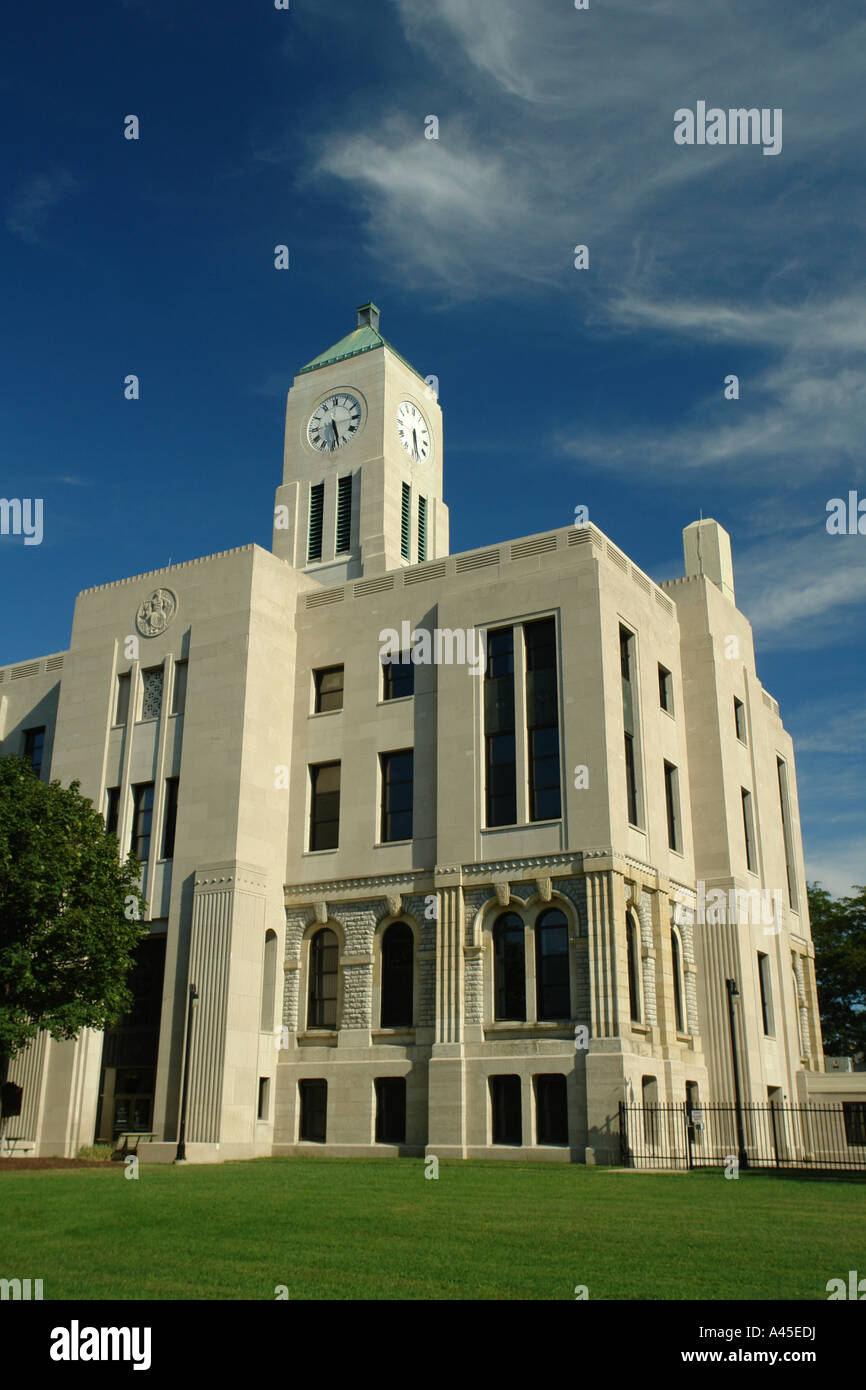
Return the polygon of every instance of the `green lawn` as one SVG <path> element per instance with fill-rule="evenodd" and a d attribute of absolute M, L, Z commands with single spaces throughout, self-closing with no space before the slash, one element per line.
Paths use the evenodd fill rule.
<path fill-rule="evenodd" d="M 575 1285 L 587 1285 L 590 1299 L 826 1299 L 826 1280 L 866 1268 L 866 1187 L 862 1182 L 818 1181 L 796 1175 L 744 1174 L 734 1181 L 713 1170 L 683 1174 L 633 1174 L 569 1165 L 501 1162 L 441 1163 L 439 1180 L 426 1180 L 423 1160 L 347 1160 L 322 1158 L 266 1159 L 214 1166 L 141 1165 L 138 1181 L 125 1179 L 123 1166 L 0 1174 L 0 1277 L 43 1278 L 45 1299 L 273 1299 L 276 1285 L 287 1285 L 290 1299 L 573 1299 Z"/>

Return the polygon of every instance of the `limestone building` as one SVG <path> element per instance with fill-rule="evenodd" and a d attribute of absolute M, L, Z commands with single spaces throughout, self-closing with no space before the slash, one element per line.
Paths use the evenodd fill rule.
<path fill-rule="evenodd" d="M 657 585 L 592 524 L 563 523 L 546 532 L 451 556 L 443 488 L 443 425 L 434 389 L 380 336 L 376 306 L 363 306 L 353 332 L 300 370 L 288 395 L 283 478 L 276 492 L 272 553 L 252 544 L 80 592 L 68 650 L 0 670 L 0 752 L 25 754 L 44 777 L 79 781 L 126 852 L 142 859 L 151 930 L 135 976 L 136 1008 L 115 1029 L 59 1044 L 43 1034 L 10 1071 L 24 1091 L 18 1152 L 74 1155 L 80 1145 L 128 1131 L 154 1132 L 141 1157 L 168 1161 L 176 1151 L 189 985 L 198 990 L 192 1025 L 187 1156 L 200 1161 L 313 1151 L 616 1161 L 618 1102 L 731 1099 L 727 978 L 738 982 L 737 1028 L 745 1099 L 808 1099 L 849 1080 L 824 1075 L 792 743 L 756 673 L 750 624 L 736 606 L 728 534 L 711 519 L 685 529 L 685 577 Z M 707 922 L 709 898 L 729 907 Z"/>

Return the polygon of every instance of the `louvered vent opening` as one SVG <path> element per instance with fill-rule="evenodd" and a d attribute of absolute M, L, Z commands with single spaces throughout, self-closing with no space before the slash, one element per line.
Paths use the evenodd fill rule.
<path fill-rule="evenodd" d="M 556 534 L 551 534 L 524 541 L 513 543 L 511 547 L 511 558 L 516 559 L 556 550 Z"/>
<path fill-rule="evenodd" d="M 13 668 L 11 674 L 11 679 L 14 680 L 29 677 L 38 673 L 39 669 L 39 662 L 37 661 Z"/>
<path fill-rule="evenodd" d="M 455 564 L 455 572 L 464 572 L 478 569 L 498 564 L 499 554 L 498 549 L 457 558 Z"/>
<path fill-rule="evenodd" d="M 47 659 L 45 666 L 46 672 L 62 669 L 64 661 L 63 655 L 58 656 Z"/>
<path fill-rule="evenodd" d="M 310 609 L 343 601 L 344 597 L 344 589 L 342 587 L 334 589 L 326 589 L 322 593 L 310 594 L 306 595 L 306 608 Z"/>
<path fill-rule="evenodd" d="M 623 573 L 628 574 L 628 565 L 624 556 L 608 543 L 607 548 L 607 556 Z"/>
<path fill-rule="evenodd" d="M 416 569 L 404 571 L 403 581 L 404 586 L 426 582 L 433 579 L 444 577 L 446 573 L 446 565 L 445 560 L 429 564 L 423 569 Z"/>
<path fill-rule="evenodd" d="M 568 540 L 568 545 L 571 546 L 594 543 L 593 535 L 588 526 L 578 528 L 574 528 L 569 531 Z"/>
<path fill-rule="evenodd" d="M 673 614 L 673 605 L 666 597 L 657 591 L 655 593 L 655 599 L 660 608 L 667 612 L 669 616 Z"/>
<path fill-rule="evenodd" d="M 642 590 L 648 594 L 651 592 L 650 583 L 639 571 L 632 567 L 631 572 L 631 576 L 633 580 Z"/>
<path fill-rule="evenodd" d="M 402 486 L 401 540 L 401 554 L 404 560 L 410 560 L 410 522 L 411 490 L 409 485 L 404 482 Z"/>
<path fill-rule="evenodd" d="M 422 496 L 418 500 L 418 562 L 424 562 L 427 558 L 427 498 Z"/>
<path fill-rule="evenodd" d="M 337 519 L 336 532 L 336 555 L 343 554 L 351 550 L 352 496 L 352 474 L 338 479 Z"/>
<path fill-rule="evenodd" d="M 374 593 L 385 592 L 394 588 L 394 577 L 393 576 L 385 576 L 356 582 L 354 586 L 353 592 L 356 597 Z"/>
<path fill-rule="evenodd" d="M 324 482 L 312 486 L 310 496 L 309 526 L 308 533 L 308 552 L 307 557 L 308 563 L 312 561 L 321 560 L 322 554 L 323 519 L 324 497 Z"/>

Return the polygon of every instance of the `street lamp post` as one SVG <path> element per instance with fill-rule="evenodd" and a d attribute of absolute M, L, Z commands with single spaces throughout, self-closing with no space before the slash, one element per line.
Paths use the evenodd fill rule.
<path fill-rule="evenodd" d="M 747 1169 L 749 1164 L 744 1135 L 740 1083 L 738 1054 L 736 1036 L 734 1000 L 740 997 L 738 987 L 735 979 L 729 977 L 726 981 L 728 1000 L 730 1033 L 735 1099 L 738 1146 L 738 1161 L 740 1168 Z"/>
<path fill-rule="evenodd" d="M 189 988 L 189 994 L 187 1028 L 180 1121 L 179 1138 L 175 1159 L 175 1163 L 181 1163 L 186 1162 L 185 1141 L 188 1089 L 193 1016 L 193 1005 L 199 997 L 195 984 L 191 984 Z"/>

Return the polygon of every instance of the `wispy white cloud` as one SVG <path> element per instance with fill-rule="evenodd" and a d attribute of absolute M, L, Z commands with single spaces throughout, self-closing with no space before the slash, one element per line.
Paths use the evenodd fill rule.
<path fill-rule="evenodd" d="M 5 224 L 7 231 L 27 242 L 39 243 L 44 226 L 63 199 L 78 188 L 78 181 L 69 172 L 62 171 L 54 173 L 34 175 L 21 184 L 13 194 L 7 206 Z"/>

